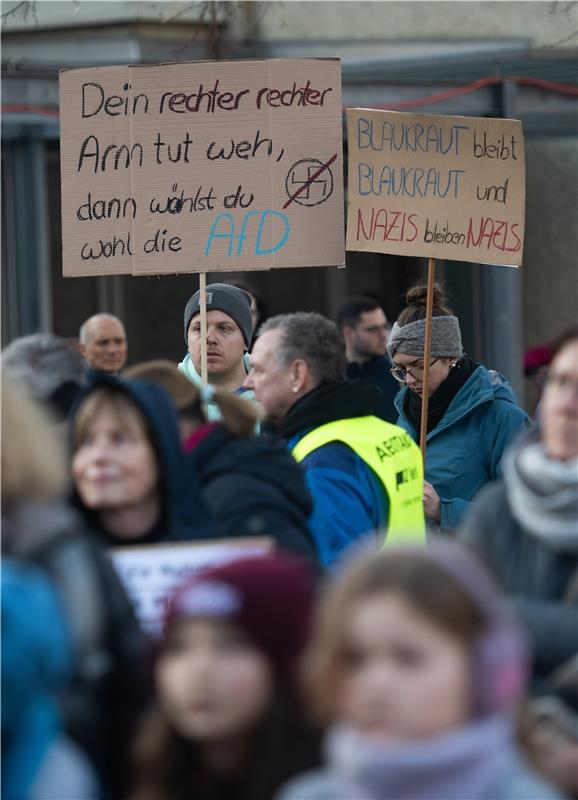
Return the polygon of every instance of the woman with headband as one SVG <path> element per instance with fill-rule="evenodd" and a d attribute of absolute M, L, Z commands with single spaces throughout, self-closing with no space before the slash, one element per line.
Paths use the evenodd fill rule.
<path fill-rule="evenodd" d="M 427 441 L 424 490 L 424 506 L 426 517 L 444 530 L 455 529 L 468 509 L 471 501 L 484 484 L 501 476 L 501 464 L 504 450 L 529 421 L 505 376 L 474 362 L 463 352 L 459 320 L 447 306 L 443 293 L 437 284 L 434 288 L 431 349 L 427 387 L 424 387 L 424 348 L 427 286 L 417 286 L 410 289 L 406 296 L 407 305 L 394 325 L 388 341 L 388 351 L 393 363 L 392 374 L 403 386 L 394 401 L 400 417 L 396 423 L 406 429 L 415 440 L 419 440 L 422 399 L 426 390 L 428 395 Z"/>

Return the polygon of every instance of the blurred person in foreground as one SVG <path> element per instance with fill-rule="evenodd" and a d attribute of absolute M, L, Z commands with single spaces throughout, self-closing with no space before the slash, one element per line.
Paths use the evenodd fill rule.
<path fill-rule="evenodd" d="M 45 575 L 33 567 L 5 559 L 2 565 L 1 602 L 2 764 L 2 797 L 6 800 L 59 800 L 66 798 L 98 800 L 101 796 L 97 778 L 84 753 L 64 733 L 54 693 L 64 690 L 73 675 L 73 646 L 63 607 L 54 587 Z"/>
<path fill-rule="evenodd" d="M 88 366 L 81 354 L 63 339 L 51 334 L 37 333 L 15 339 L 2 351 L 1 360 L 3 372 L 10 380 L 28 393 L 36 400 L 48 406 L 56 422 L 64 423 L 80 392 L 88 383 Z"/>
<path fill-rule="evenodd" d="M 545 775 L 573 800 L 578 800 L 578 653 L 542 683 L 528 704 L 526 712 L 526 724 L 528 732 L 528 740 L 534 760 L 541 772 Z"/>
<path fill-rule="evenodd" d="M 277 554 L 269 556 L 244 558 L 203 570 L 178 589 L 168 604 L 165 633 L 155 666 L 157 707 L 142 730 L 135 747 L 136 764 L 134 800 L 270 800 L 285 780 L 319 763 L 318 734 L 304 720 L 297 692 L 297 663 L 307 639 L 314 588 L 313 577 L 306 563 L 289 555 Z"/>
<path fill-rule="evenodd" d="M 326 769 L 297 779 L 278 795 L 279 800 L 460 800 L 549 800 L 561 797 L 531 770 L 516 743 L 514 715 L 524 687 L 526 668 L 525 644 L 518 626 L 490 576 L 470 553 L 451 541 L 432 541 L 427 548 L 391 548 L 351 563 L 329 587 L 318 614 L 304 662 L 304 675 L 311 705 L 323 722 L 331 724 L 325 741 Z"/>
<path fill-rule="evenodd" d="M 435 529 L 438 525 L 443 531 L 453 531 L 462 520 L 476 494 L 485 484 L 502 476 L 502 458 L 507 447 L 529 423 L 529 417 L 520 407 L 511 386 L 504 376 L 475 362 L 463 352 L 459 320 L 448 307 L 442 289 L 436 285 L 433 290 L 431 350 L 427 391 L 429 397 L 427 427 L 427 444 L 423 496 L 425 515 Z M 403 385 L 394 401 L 399 414 L 398 422 L 417 442 L 420 436 L 422 399 L 427 389 L 423 384 L 427 286 L 415 286 L 406 295 L 407 307 L 402 311 L 392 329 L 388 342 L 388 352 L 394 364 L 391 373 Z"/>
<path fill-rule="evenodd" d="M 209 387 L 201 390 L 193 384 L 170 361 L 157 360 L 134 365 L 125 373 L 127 377 L 158 382 L 170 394 L 179 414 L 184 449 L 188 453 L 198 478 L 203 496 L 223 538 L 267 536 L 273 539 L 277 546 L 316 561 L 317 555 L 307 521 L 312 509 L 312 503 L 302 472 L 284 446 L 268 437 L 256 436 L 252 433 L 259 418 L 258 406 L 232 393 L 214 391 Z M 221 422 L 208 422 L 201 402 L 203 396 L 210 396 L 220 412 Z"/>
<path fill-rule="evenodd" d="M 107 790 L 115 796 L 122 796 L 125 786 L 128 747 L 131 735 L 147 700 L 149 691 L 145 670 L 146 649 L 127 597 L 113 569 L 81 519 L 64 499 L 68 485 L 63 443 L 46 411 L 3 376 L 2 389 L 2 555 L 20 563 L 34 565 L 53 581 L 59 593 L 71 632 L 74 668 L 72 678 L 59 694 L 59 704 L 66 731 L 89 755 Z"/>
<path fill-rule="evenodd" d="M 79 332 L 79 347 L 80 351 L 93 371 L 116 375 L 122 371 L 128 355 L 126 332 L 122 321 L 116 316 L 106 313 L 99 313 L 86 320 L 82 325 Z"/>
<path fill-rule="evenodd" d="M 73 499 L 89 525 L 104 546 L 117 546 L 214 538 L 215 532 L 212 518 L 203 500 L 194 471 L 182 451 L 176 410 L 167 392 L 161 387 L 143 380 L 133 381 L 102 375 L 96 377 L 80 398 L 71 420 L 72 460 L 71 468 L 75 494 Z"/>
<path fill-rule="evenodd" d="M 471 544 L 493 568 L 530 633 L 535 651 L 536 675 L 543 677 L 578 652 L 578 326 L 574 326 L 558 342 L 557 348 L 553 353 L 541 402 L 538 424 L 510 449 L 504 460 L 504 479 L 502 483 L 490 485 L 478 496 L 460 531 L 461 538 Z"/>
<path fill-rule="evenodd" d="M 347 298 L 341 306 L 337 315 L 337 323 L 345 342 L 346 348 L 347 368 L 346 375 L 348 380 L 362 379 L 378 387 L 382 395 L 375 415 L 395 425 L 398 416 L 393 402 L 399 388 L 395 378 L 389 373 L 392 365 L 387 353 L 387 342 L 391 327 L 379 302 L 369 297 L 360 296 Z"/>
<path fill-rule="evenodd" d="M 254 389 L 273 430 L 284 440 L 295 458 L 303 467 L 314 504 L 310 525 L 321 563 L 328 568 L 351 547 L 357 547 L 367 535 L 387 544 L 404 539 L 426 541 L 422 501 L 423 469 L 420 451 L 406 432 L 375 416 L 379 395 L 378 389 L 361 381 L 345 381 L 345 346 L 337 325 L 319 314 L 299 312 L 271 317 L 260 329 L 252 353 L 252 366 L 246 384 Z"/>

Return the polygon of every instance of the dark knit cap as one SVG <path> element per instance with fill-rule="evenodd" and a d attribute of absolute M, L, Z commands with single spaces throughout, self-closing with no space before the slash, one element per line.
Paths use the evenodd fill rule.
<path fill-rule="evenodd" d="M 247 349 L 249 349 L 252 335 L 251 298 L 247 292 L 231 285 L 222 283 L 216 283 L 206 286 L 206 302 L 207 312 L 213 310 L 220 310 L 227 314 L 236 322 L 242 333 Z M 192 318 L 200 312 L 200 290 L 191 296 L 186 305 L 184 313 L 184 335 L 185 341 L 188 345 L 188 331 Z"/>
<path fill-rule="evenodd" d="M 176 620 L 200 617 L 239 625 L 271 662 L 277 674 L 284 678 L 289 676 L 307 641 L 314 594 L 314 576 L 307 562 L 287 554 L 244 557 L 204 570 L 193 577 L 176 591 L 168 605 L 165 624 L 168 629 Z"/>

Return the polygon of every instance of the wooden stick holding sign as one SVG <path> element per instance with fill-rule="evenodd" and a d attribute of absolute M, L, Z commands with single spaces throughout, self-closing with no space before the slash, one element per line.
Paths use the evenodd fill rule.
<path fill-rule="evenodd" d="M 200 273 L 199 294 L 200 325 L 201 347 L 201 377 L 203 385 L 208 385 L 207 360 L 207 321 L 206 298 L 206 273 Z"/>
<path fill-rule="evenodd" d="M 436 260 L 431 257 L 428 262 L 428 277 L 426 307 L 426 320 L 423 361 L 422 401 L 421 412 L 420 435 L 420 447 L 425 467 L 428 411 L 429 401 L 429 394 L 428 390 L 431 349 L 432 320 L 433 302 L 433 291 L 435 279 L 435 270 Z"/>

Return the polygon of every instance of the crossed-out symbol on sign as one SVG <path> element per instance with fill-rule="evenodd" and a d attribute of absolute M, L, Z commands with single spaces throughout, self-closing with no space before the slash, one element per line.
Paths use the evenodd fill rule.
<path fill-rule="evenodd" d="M 304 206 L 315 206 L 324 202 L 331 196 L 334 186 L 333 176 L 329 165 L 335 160 L 336 155 L 325 164 L 321 160 L 308 158 L 299 160 L 289 170 L 286 181 L 286 189 L 289 199 L 283 208 L 288 206 L 293 201 Z"/>

